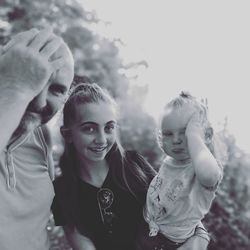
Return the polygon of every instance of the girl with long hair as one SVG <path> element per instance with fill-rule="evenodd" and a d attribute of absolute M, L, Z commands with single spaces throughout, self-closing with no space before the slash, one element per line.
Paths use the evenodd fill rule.
<path fill-rule="evenodd" d="M 117 127 L 117 106 L 114 100 L 107 91 L 101 88 L 96 83 L 90 84 L 84 83 L 74 87 L 65 105 L 63 112 L 63 124 L 61 132 L 65 140 L 65 149 L 60 161 L 62 175 L 54 181 L 55 197 L 52 208 L 56 224 L 64 226 L 65 233 L 73 250 L 134 250 L 138 227 L 143 220 L 142 210 L 146 200 L 146 195 L 149 184 L 156 173 L 149 163 L 135 151 L 125 151 L 119 143 Z M 204 239 L 195 240 L 196 244 Z"/>

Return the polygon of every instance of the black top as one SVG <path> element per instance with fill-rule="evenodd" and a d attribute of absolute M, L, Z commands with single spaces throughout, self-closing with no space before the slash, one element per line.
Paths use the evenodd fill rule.
<path fill-rule="evenodd" d="M 66 196 L 71 194 L 67 194 L 67 187 L 60 176 L 54 183 L 55 191 L 55 196 L 52 207 L 56 225 L 62 225 L 71 224 L 76 225 L 78 231 L 92 240 L 95 245 L 97 250 L 131 250 L 135 249 L 134 244 L 138 225 L 139 225 L 142 219 L 142 206 L 131 193 L 120 188 L 112 179 L 110 170 L 101 188 L 98 188 L 79 179 L 76 182 L 78 206 L 80 208 L 73 211 L 76 216 L 75 222 L 71 221 L 73 216 L 69 216 L 70 212 L 70 204 L 66 204 L 65 201 L 69 202 L 70 199 L 65 199 Z"/>

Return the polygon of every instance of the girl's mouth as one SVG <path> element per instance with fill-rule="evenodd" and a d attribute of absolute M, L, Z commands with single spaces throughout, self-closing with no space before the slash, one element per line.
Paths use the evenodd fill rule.
<path fill-rule="evenodd" d="M 108 147 L 106 146 L 104 147 L 98 147 L 90 148 L 88 149 L 94 152 L 98 152 L 96 153 L 102 152 Z"/>

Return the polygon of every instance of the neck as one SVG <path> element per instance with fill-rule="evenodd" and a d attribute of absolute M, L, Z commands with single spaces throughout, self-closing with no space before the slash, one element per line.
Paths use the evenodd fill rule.
<path fill-rule="evenodd" d="M 97 187 L 101 187 L 108 173 L 109 167 L 107 161 L 105 160 L 97 162 L 89 162 L 84 159 L 78 157 L 79 160 L 78 167 L 79 174 L 81 179 L 88 183 L 89 183 Z"/>
<path fill-rule="evenodd" d="M 182 160 L 171 158 L 172 162 L 177 165 L 183 165 L 187 164 L 191 162 L 191 158 L 181 159 Z"/>

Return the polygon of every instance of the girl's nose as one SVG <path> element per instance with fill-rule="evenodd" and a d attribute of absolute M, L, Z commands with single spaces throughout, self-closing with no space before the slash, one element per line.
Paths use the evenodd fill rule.
<path fill-rule="evenodd" d="M 106 136 L 104 131 L 99 131 L 96 136 L 95 139 L 95 143 L 100 144 L 106 144 Z"/>

